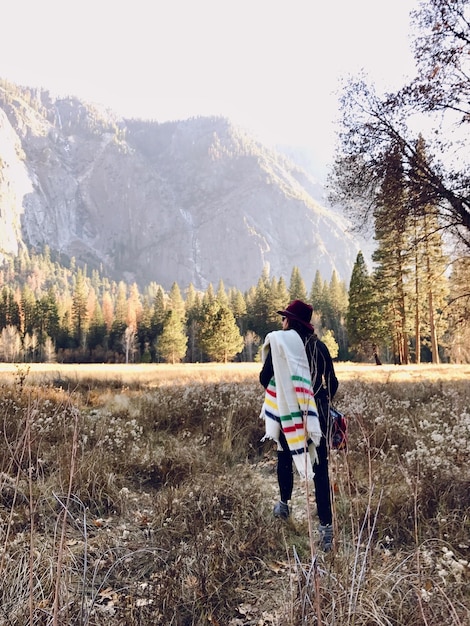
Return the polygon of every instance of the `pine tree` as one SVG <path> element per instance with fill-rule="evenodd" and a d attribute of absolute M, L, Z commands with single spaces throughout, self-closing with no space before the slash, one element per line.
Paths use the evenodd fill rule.
<path fill-rule="evenodd" d="M 438 217 L 438 211 L 423 191 L 421 183 L 422 172 L 429 168 L 424 139 L 420 136 L 417 141 L 409 175 L 409 201 L 412 206 L 409 215 L 413 225 L 414 275 L 415 341 L 416 363 L 421 361 L 421 345 L 430 347 L 432 363 L 439 363 L 439 342 L 446 332 L 446 321 L 441 313 L 444 308 L 448 291 L 448 286 L 445 274 L 447 263 L 447 259 L 443 252 L 443 245 Z"/>
<path fill-rule="evenodd" d="M 73 335 L 77 347 L 84 348 L 86 341 L 86 336 L 88 328 L 88 322 L 87 301 L 88 291 L 83 272 L 78 269 L 72 297 L 72 317 Z"/>
<path fill-rule="evenodd" d="M 153 311 L 151 319 L 152 336 L 155 338 L 162 332 L 163 328 L 163 324 L 165 317 L 165 296 L 162 288 L 159 287 L 154 299 L 153 306 Z"/>
<path fill-rule="evenodd" d="M 450 277 L 449 310 L 449 323 L 448 334 L 449 356 L 452 363 L 470 363 L 470 256 L 464 255 L 454 261 Z"/>
<path fill-rule="evenodd" d="M 278 281 L 274 289 L 275 293 L 275 306 L 276 310 L 283 310 L 290 302 L 290 297 L 289 290 L 286 283 L 285 279 L 281 276 Z"/>
<path fill-rule="evenodd" d="M 187 331 L 188 341 L 187 356 L 188 362 L 195 362 L 203 360 L 198 341 L 199 328 L 202 315 L 202 299 L 199 293 L 195 290 L 194 286 L 190 283 L 187 293 L 185 305 L 186 309 Z"/>
<path fill-rule="evenodd" d="M 242 321 L 246 315 L 247 311 L 247 307 L 245 299 L 242 292 L 237 289 L 232 287 L 229 291 L 227 304 L 232 311 L 237 322 L 240 327 Z"/>
<path fill-rule="evenodd" d="M 319 271 L 320 270 L 316 270 L 313 283 L 312 284 L 309 299 L 310 304 L 311 304 L 316 312 L 321 312 L 324 307 L 324 282 Z"/>
<path fill-rule="evenodd" d="M 174 364 L 182 361 L 186 353 L 188 339 L 185 333 L 185 329 L 179 313 L 173 310 L 169 310 L 166 314 L 163 324 L 163 329 L 157 340 L 157 351 L 160 358 L 167 362 Z"/>
<path fill-rule="evenodd" d="M 350 348 L 357 352 L 359 359 L 367 358 L 373 355 L 378 357 L 378 347 L 381 343 L 384 333 L 384 329 L 378 307 L 373 281 L 368 271 L 362 252 L 358 252 L 352 272 L 349 290 L 349 302 L 346 317 L 346 323 Z"/>
<path fill-rule="evenodd" d="M 20 320 L 20 311 L 18 303 L 16 301 L 14 291 L 8 287 L 3 287 L 0 302 L 0 330 L 9 325 L 19 328 Z"/>
<path fill-rule="evenodd" d="M 114 318 L 114 305 L 110 293 L 107 289 L 103 294 L 102 303 L 102 309 L 104 321 L 108 332 L 109 333 L 111 329 Z"/>
<path fill-rule="evenodd" d="M 101 306 L 97 303 L 94 310 L 93 315 L 90 321 L 89 329 L 87 337 L 87 345 L 90 351 L 96 351 L 98 348 L 105 349 L 107 341 L 107 330 Z"/>
<path fill-rule="evenodd" d="M 183 298 L 178 283 L 174 282 L 170 290 L 166 310 L 173 310 L 184 324 L 185 318 L 185 303 Z"/>
<path fill-rule="evenodd" d="M 227 305 L 233 314 L 241 335 L 245 337 L 247 330 L 247 307 L 245 299 L 241 291 L 235 288 L 230 288 L 228 295 L 228 301 Z"/>
<path fill-rule="evenodd" d="M 374 276 L 378 292 L 381 298 L 380 307 L 389 324 L 395 362 L 401 364 L 409 363 L 410 304 L 408 279 L 410 259 L 409 240 L 409 222 L 403 207 L 406 203 L 406 182 L 399 150 L 392 147 L 387 155 L 386 168 L 376 208 L 374 212 L 375 228 L 375 238 L 379 245 L 372 255 L 376 266 Z"/>
<path fill-rule="evenodd" d="M 209 283 L 209 284 L 206 290 L 203 295 L 202 302 L 203 306 L 207 306 L 215 302 L 216 298 L 214 291 L 214 289 L 212 283 Z"/>
<path fill-rule="evenodd" d="M 35 308 L 35 327 L 37 331 L 40 351 L 41 353 L 48 336 L 54 344 L 54 343 L 59 331 L 59 316 L 57 303 L 53 290 L 49 289 L 47 294 L 41 297 L 36 301 Z"/>
<path fill-rule="evenodd" d="M 185 303 L 185 313 L 187 317 L 188 313 L 195 304 L 197 296 L 197 293 L 195 288 L 193 284 L 191 282 L 186 290 L 185 299 L 184 305 Z"/>
<path fill-rule="evenodd" d="M 265 337 L 267 333 L 280 328 L 280 319 L 277 310 L 285 307 L 287 303 L 283 302 L 280 306 L 277 290 L 277 282 L 270 279 L 267 269 L 265 268 L 255 288 L 249 292 L 247 299 L 247 329 L 254 331 L 261 340 Z"/>
<path fill-rule="evenodd" d="M 63 314 L 60 315 L 60 324 L 59 331 L 57 335 L 56 346 L 58 352 L 76 347 L 73 335 L 72 323 L 71 306 L 69 307 L 63 306 L 62 302 L 62 307 L 64 310 Z"/>
<path fill-rule="evenodd" d="M 117 288 L 117 292 L 114 309 L 114 316 L 112 326 L 109 335 L 109 348 L 119 354 L 123 354 L 123 344 L 122 339 L 127 327 L 127 286 L 123 281 L 119 281 Z"/>
<path fill-rule="evenodd" d="M 222 279 L 220 279 L 218 285 L 217 291 L 216 294 L 216 298 L 220 304 L 225 306 L 229 306 L 229 301 L 225 288 L 224 283 Z"/>
<path fill-rule="evenodd" d="M 213 361 L 226 363 L 243 350 L 244 343 L 243 339 L 236 324 L 234 316 L 228 307 L 221 305 L 216 301 L 203 307 L 203 318 L 202 316 L 199 338 L 200 344 L 203 352 L 207 354 L 208 358 Z"/>
<path fill-rule="evenodd" d="M 291 273 L 289 285 L 289 294 L 290 302 L 297 299 L 306 302 L 308 297 L 306 288 L 305 284 L 298 267 L 294 266 Z"/>
<path fill-rule="evenodd" d="M 345 359 L 347 356 L 347 347 L 348 343 L 345 325 L 345 318 L 348 306 L 348 294 L 346 286 L 344 282 L 339 280 L 336 270 L 333 270 L 329 285 L 325 286 L 324 307 L 324 313 L 322 317 L 323 325 L 326 329 L 332 330 L 339 347 L 339 352 L 340 358 Z"/>
<path fill-rule="evenodd" d="M 139 351 L 141 356 L 141 361 L 147 363 L 152 361 L 152 344 L 155 338 L 156 337 L 152 337 L 152 306 L 147 297 L 142 304 L 142 310 L 140 320 L 137 329 L 137 339 L 139 347 Z"/>
<path fill-rule="evenodd" d="M 35 327 L 35 305 L 36 303 L 34 294 L 28 285 L 24 285 L 21 290 L 21 294 L 19 302 L 20 320 L 20 331 L 23 338 L 27 334 L 32 334 Z"/>
<path fill-rule="evenodd" d="M 45 324 L 45 331 L 50 338 L 55 342 L 57 336 L 59 331 L 60 323 L 59 307 L 56 295 L 53 289 L 50 287 L 45 297 L 45 299 L 47 312 Z"/>

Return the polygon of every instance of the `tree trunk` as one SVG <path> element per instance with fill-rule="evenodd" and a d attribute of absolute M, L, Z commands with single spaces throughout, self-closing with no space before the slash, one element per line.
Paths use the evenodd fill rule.
<path fill-rule="evenodd" d="M 421 360 L 421 338 L 420 334 L 421 330 L 420 307 L 420 300 L 419 277 L 419 266 L 417 254 L 415 256 L 415 360 L 416 364 L 419 364 Z M 415 245 L 417 250 L 416 243 Z"/>
<path fill-rule="evenodd" d="M 432 364 L 439 364 L 440 360 L 439 357 L 438 346 L 436 325 L 435 323 L 434 314 L 433 295 L 431 289 L 428 296 L 429 308 L 430 334 L 431 338 Z"/>

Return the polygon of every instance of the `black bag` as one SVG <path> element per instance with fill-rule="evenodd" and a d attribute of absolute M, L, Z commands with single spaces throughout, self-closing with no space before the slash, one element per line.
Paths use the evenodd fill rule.
<path fill-rule="evenodd" d="M 341 450 L 347 450 L 347 422 L 344 415 L 334 407 L 330 405 L 331 433 L 330 445 L 332 449 Z"/>

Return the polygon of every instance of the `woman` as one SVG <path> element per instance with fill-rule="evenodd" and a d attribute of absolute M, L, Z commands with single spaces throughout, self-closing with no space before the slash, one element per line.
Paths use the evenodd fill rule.
<path fill-rule="evenodd" d="M 338 385 L 331 356 L 326 345 L 318 339 L 311 322 L 313 307 L 299 300 L 294 300 L 285 309 L 277 312 L 282 316 L 282 331 L 295 331 L 303 342 L 309 366 L 313 393 L 318 413 L 322 436 L 316 450 L 317 456 L 314 465 L 314 475 L 315 495 L 319 520 L 320 545 L 325 552 L 331 550 L 333 540 L 331 496 L 328 466 L 328 445 L 330 421 L 329 416 L 329 405 L 337 391 Z M 281 500 L 274 507 L 274 515 L 286 520 L 290 514 L 288 502 L 291 498 L 293 489 L 293 474 L 292 453 L 287 443 L 283 429 L 281 427 L 278 443 L 278 454 L 277 473 Z M 269 348 L 272 334 L 280 331 L 268 334 L 265 340 L 263 365 L 260 375 L 260 382 L 266 390 L 274 377 L 276 364 L 273 360 L 273 351 Z"/>

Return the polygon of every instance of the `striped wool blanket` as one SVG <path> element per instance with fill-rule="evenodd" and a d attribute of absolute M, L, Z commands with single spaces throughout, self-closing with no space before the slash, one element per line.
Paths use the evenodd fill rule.
<path fill-rule="evenodd" d="M 302 340 L 296 331 L 292 329 L 285 331 L 273 331 L 266 336 L 262 349 L 262 357 L 263 363 L 271 349 L 274 374 L 267 388 L 261 414 L 265 422 L 265 435 L 263 439 L 273 439 L 281 450 L 279 439 L 281 428 L 285 436 L 295 464 L 301 477 L 313 478 L 313 464 L 317 458 L 316 451 L 322 436 L 317 409 L 313 394 L 308 360 Z"/>

